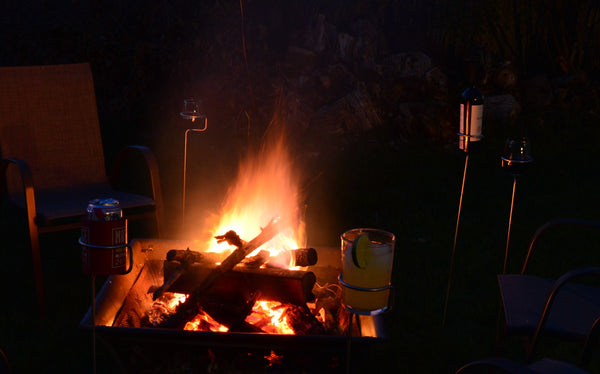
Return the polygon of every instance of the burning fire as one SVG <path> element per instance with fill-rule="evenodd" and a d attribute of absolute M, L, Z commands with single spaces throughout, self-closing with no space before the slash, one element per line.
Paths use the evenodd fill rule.
<path fill-rule="evenodd" d="M 286 309 L 281 303 L 277 302 L 263 300 L 259 300 L 254 305 L 252 311 L 246 318 L 246 322 L 261 329 L 266 333 L 277 334 L 295 334 L 294 330 L 288 323 L 285 313 Z M 201 312 L 185 325 L 184 330 L 193 331 L 228 332 L 229 328 L 216 321 L 207 313 Z M 187 295 L 183 294 L 174 294 L 173 302 L 179 301 L 182 302 L 186 300 Z"/>
<path fill-rule="evenodd" d="M 291 268 L 293 265 L 289 256 L 285 256 L 285 251 L 303 247 L 306 241 L 304 226 L 299 205 L 300 201 L 299 178 L 294 172 L 290 156 L 283 137 L 268 141 L 255 156 L 245 158 L 240 164 L 235 182 L 228 190 L 221 211 L 208 221 L 210 240 L 205 246 L 209 252 L 223 252 L 233 249 L 227 242 L 218 242 L 213 238 L 233 229 L 243 240 L 249 240 L 257 236 L 261 231 L 261 225 L 266 225 L 274 218 L 281 217 L 292 223 L 272 239 L 248 255 L 248 258 L 266 250 L 270 252 L 270 264 L 284 268 Z M 260 328 L 266 333 L 283 334 L 294 334 L 294 329 L 287 324 L 286 308 L 278 302 L 260 300 L 255 303 L 251 313 L 246 317 L 246 322 Z M 183 329 L 219 332 L 227 332 L 228 328 L 213 319 L 207 313 L 201 312 Z M 185 294 L 175 298 L 180 302 L 185 302 Z M 273 264 L 278 260 L 285 263 Z"/>
<path fill-rule="evenodd" d="M 280 251 L 298 248 L 306 243 L 304 224 L 300 216 L 299 199 L 299 177 L 294 173 L 291 160 L 282 136 L 279 139 L 268 143 L 270 147 L 263 147 L 256 157 L 247 157 L 240 165 L 236 181 L 229 189 L 222 210 L 207 227 L 211 227 L 211 240 L 206 247 L 213 252 L 222 252 L 232 248 L 226 243 L 215 243 L 214 236 L 221 235 L 230 230 L 235 231 L 242 239 L 249 240 L 259 234 L 261 230 L 261 225 L 265 225 L 275 217 L 283 216 L 296 223 L 295 227 L 290 227 L 280 233 L 273 239 L 248 256 L 253 256 L 260 250 L 269 250 L 272 256 L 276 256 Z M 290 264 L 281 264 L 287 267 Z"/>
<path fill-rule="evenodd" d="M 226 332 L 230 329 L 216 321 L 206 313 L 198 313 L 194 318 L 194 319 L 186 323 L 184 330 L 191 331 L 201 331 L 222 332 Z"/>
<path fill-rule="evenodd" d="M 294 334 L 294 329 L 288 324 L 287 317 L 285 314 L 285 308 L 278 302 L 259 300 L 254 306 L 251 314 L 246 318 L 246 322 L 260 328 L 267 333 L 280 334 Z"/>

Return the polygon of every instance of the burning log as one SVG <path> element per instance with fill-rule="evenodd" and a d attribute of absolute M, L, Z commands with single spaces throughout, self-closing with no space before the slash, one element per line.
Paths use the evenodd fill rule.
<path fill-rule="evenodd" d="M 207 297 L 201 308 L 215 320 L 224 325 L 229 327 L 228 331 L 249 332 L 263 332 L 261 329 L 250 324 L 245 321 L 246 316 L 251 312 L 255 303 L 260 296 L 260 292 L 247 295 L 249 297 L 233 302 L 222 302 L 215 298 Z"/>
<path fill-rule="evenodd" d="M 298 249 L 284 250 L 272 257 L 269 251 L 261 251 L 256 255 L 251 257 L 247 257 L 241 262 L 248 266 L 259 267 L 264 264 L 270 267 L 281 267 L 298 266 L 303 267 L 316 265 L 318 261 L 318 254 L 314 248 L 296 248 Z M 173 249 L 167 252 L 166 261 L 177 261 L 181 263 L 188 261 L 191 263 L 216 264 L 222 261 L 224 257 L 221 253 L 190 251 L 189 248 L 185 250 Z"/>
<path fill-rule="evenodd" d="M 199 252 L 191 251 L 188 249 L 184 251 L 169 251 L 167 254 L 167 258 L 169 261 L 169 258 L 177 260 L 179 264 L 175 270 L 167 277 L 166 275 L 162 286 L 157 289 L 153 294 L 153 300 L 155 300 L 161 296 L 165 291 L 169 290 L 172 284 L 183 274 L 184 274 L 192 263 L 202 261 L 206 257 Z"/>
<path fill-rule="evenodd" d="M 282 264 L 295 264 L 299 266 L 315 265 L 318 259 L 315 248 L 301 248 L 282 252 L 271 260 L 269 251 L 260 251 L 257 255 L 243 260 L 243 267 L 236 265 L 233 273 L 244 273 L 245 277 L 240 277 L 239 274 L 227 274 L 219 284 L 232 284 L 243 286 L 250 284 L 254 288 L 266 291 L 265 296 L 270 300 L 300 304 L 313 300 L 314 296 L 311 291 L 316 279 L 313 273 L 300 271 L 291 271 L 278 268 Z M 212 271 L 221 260 L 222 256 L 218 253 L 190 251 L 189 248 L 185 250 L 170 250 L 167 254 L 164 266 L 164 284 L 153 292 L 153 300 L 157 299 L 167 290 L 174 292 L 187 293 L 193 292 L 195 285 L 200 283 L 208 270 Z M 251 269 L 257 269 L 266 262 L 267 268 L 254 273 Z M 181 276 L 189 272 L 182 280 L 178 281 Z M 226 287 L 229 291 L 232 287 Z"/>
<path fill-rule="evenodd" d="M 262 266 L 264 264 L 269 261 L 270 253 L 270 252 L 265 250 L 261 250 L 257 255 L 250 257 L 248 257 L 242 261 L 242 265 L 249 267 L 258 268 Z M 235 265 L 238 266 L 240 265 Z"/>
<path fill-rule="evenodd" d="M 321 335 L 325 333 L 325 330 L 323 326 L 310 311 L 306 305 L 302 306 L 286 304 L 286 310 L 285 314 L 288 323 L 295 333 L 301 335 Z"/>
<path fill-rule="evenodd" d="M 179 250 L 175 249 L 167 251 L 166 259 L 169 261 L 174 261 L 183 262 L 188 260 L 192 263 L 219 263 L 223 259 L 223 255 L 219 253 L 211 252 L 206 252 L 192 251 L 188 249 L 184 250 Z"/>
<path fill-rule="evenodd" d="M 211 299 L 232 299 L 241 298 L 240 293 L 251 293 L 260 291 L 264 299 L 300 305 L 315 299 L 312 290 L 316 281 L 315 273 L 307 271 L 272 268 L 258 268 L 239 264 L 226 274 L 211 287 L 206 296 Z M 213 271 L 217 265 L 191 264 L 187 269 L 170 287 L 170 292 L 191 293 L 207 274 Z M 164 261 L 164 273 L 165 279 L 170 279 L 173 274 L 177 274 L 180 267 L 179 262 L 169 261 Z"/>
<path fill-rule="evenodd" d="M 275 258 L 267 261 L 267 266 L 271 266 L 268 264 L 289 264 L 292 266 L 300 266 L 302 267 L 315 265 L 318 261 L 318 256 L 316 250 L 313 248 L 300 248 L 284 251 L 275 256 Z"/>
<path fill-rule="evenodd" d="M 214 285 L 216 281 L 224 277 L 227 272 L 231 270 L 249 254 L 275 236 L 283 226 L 283 221 L 274 219 L 253 239 L 249 242 L 245 243 L 239 238 L 235 232 L 229 231 L 224 235 L 216 237 L 217 240 L 225 241 L 237 247 L 222 263 L 213 269 L 208 274 L 189 296 L 187 300 L 178 307 L 176 313 L 169 317 L 161 326 L 167 328 L 176 328 L 181 329 L 192 318 L 197 314 L 206 296 L 208 290 Z"/>

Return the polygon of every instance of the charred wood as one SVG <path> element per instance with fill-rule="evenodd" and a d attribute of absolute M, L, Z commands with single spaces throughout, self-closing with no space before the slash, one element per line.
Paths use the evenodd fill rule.
<path fill-rule="evenodd" d="M 302 266 L 311 266 L 317 264 L 318 260 L 318 254 L 314 248 L 297 248 L 299 249 L 284 250 L 275 256 L 271 256 L 269 251 L 261 250 L 257 255 L 243 259 L 241 262 L 249 266 L 253 266 L 258 267 L 266 263 L 271 263 L 267 266 L 277 267 Z M 175 261 L 184 262 L 187 258 L 193 263 L 215 264 L 221 262 L 226 256 L 221 253 L 211 252 L 202 252 L 186 250 L 175 249 L 168 251 L 166 258 L 169 261 Z"/>
<path fill-rule="evenodd" d="M 171 316 L 162 325 L 162 327 L 169 328 L 177 328 L 181 329 L 186 323 L 196 315 L 206 298 L 207 293 L 219 279 L 223 278 L 226 273 L 231 270 L 249 254 L 262 245 L 274 237 L 283 227 L 284 222 L 280 220 L 272 220 L 266 227 L 262 229 L 261 233 L 249 242 L 245 243 L 232 231 L 227 232 L 225 235 L 217 237 L 217 240 L 225 241 L 237 247 L 222 263 L 210 271 L 207 275 L 189 296 L 187 300 L 177 308 L 177 312 Z"/>
<path fill-rule="evenodd" d="M 184 250 L 174 249 L 168 251 L 166 257 L 167 261 L 177 261 L 182 262 L 188 259 L 192 263 L 211 263 L 213 264 L 221 262 L 224 258 L 223 254 L 214 252 L 206 252 L 192 251 L 188 249 Z"/>
<path fill-rule="evenodd" d="M 255 268 L 240 264 L 236 266 L 213 285 L 207 293 L 207 298 L 228 299 L 234 300 L 242 297 L 247 293 L 261 292 L 263 299 L 296 304 L 300 305 L 313 300 L 314 296 L 312 290 L 316 280 L 314 272 L 273 268 Z M 174 292 L 191 293 L 207 274 L 213 271 L 216 265 L 207 266 L 200 264 L 192 264 L 184 275 L 171 285 L 170 290 Z M 164 272 L 165 278 L 169 278 L 178 268 L 178 262 L 164 261 Z"/>
<path fill-rule="evenodd" d="M 291 328 L 294 330 L 295 334 L 302 335 L 321 335 L 325 333 L 323 325 L 319 322 L 306 305 L 301 306 L 292 304 L 285 304 L 287 321 Z"/>

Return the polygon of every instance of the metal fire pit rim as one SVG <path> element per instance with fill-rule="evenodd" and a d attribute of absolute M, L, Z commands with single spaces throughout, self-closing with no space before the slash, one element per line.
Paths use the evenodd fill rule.
<path fill-rule="evenodd" d="M 236 342 L 245 342 L 245 346 L 257 347 L 288 345 L 295 347 L 302 346 L 309 348 L 336 350 L 348 343 L 348 336 L 342 335 L 291 335 L 260 333 L 189 331 L 175 329 L 157 328 L 141 328 L 112 326 L 112 322 L 122 306 L 122 301 L 145 266 L 145 261 L 163 258 L 164 253 L 175 245 L 182 246 L 190 243 L 184 240 L 156 239 L 140 239 L 133 239 L 130 243 L 133 255 L 134 271 L 124 275 L 110 275 L 96 298 L 97 312 L 109 316 L 95 320 L 95 333 L 109 337 L 134 339 L 142 337 L 146 340 L 156 339 L 203 345 L 213 345 L 217 341 L 226 346 L 230 346 Z M 362 324 L 368 324 L 372 330 L 376 332 L 377 336 L 352 336 L 351 344 L 375 344 L 389 341 L 383 316 L 358 316 Z M 332 266 L 330 261 L 340 261 L 339 249 L 326 247 L 316 247 L 320 257 L 330 257 L 325 262 L 327 266 Z M 92 308 L 90 308 L 79 324 L 80 328 L 89 331 L 93 330 Z M 120 301 L 119 307 L 113 306 L 114 301 Z"/>
<path fill-rule="evenodd" d="M 96 326 L 95 335 L 107 340 L 116 339 L 120 341 L 142 342 L 146 343 L 155 342 L 166 343 L 171 342 L 180 345 L 190 345 L 217 348 L 229 348 L 260 349 L 264 350 L 277 349 L 301 348 L 305 350 L 318 351 L 339 352 L 345 350 L 350 338 L 346 335 L 293 335 L 258 333 L 227 332 L 188 331 L 175 329 L 155 328 L 140 328 L 105 326 Z M 375 345 L 388 343 L 388 338 L 352 336 L 350 341 L 353 347 L 370 347 Z M 85 325 L 82 320 L 79 326 L 81 330 L 92 332 L 92 326 Z"/>

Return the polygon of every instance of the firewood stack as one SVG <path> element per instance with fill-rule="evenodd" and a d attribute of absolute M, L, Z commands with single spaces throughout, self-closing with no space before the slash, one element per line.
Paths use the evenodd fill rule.
<path fill-rule="evenodd" d="M 150 291 L 153 300 L 157 300 L 167 292 L 188 294 L 186 301 L 178 305 L 174 313 L 167 313 L 156 327 L 181 329 L 199 313 L 207 313 L 212 318 L 232 331 L 261 332 L 259 327 L 249 325 L 245 320 L 258 299 L 279 302 L 285 308 L 287 317 L 300 333 L 321 333 L 325 330 L 312 314 L 306 304 L 314 300 L 313 288 L 317 279 L 313 272 L 302 270 L 290 270 L 289 266 L 310 266 L 316 264 L 318 260 L 316 251 L 312 247 L 285 251 L 276 256 L 271 256 L 268 251 L 260 251 L 256 256 L 248 257 L 249 254 L 276 235 L 282 226 L 277 221 L 273 221 L 255 238 L 248 242 L 242 241 L 233 230 L 216 238 L 238 247 L 227 256 L 217 253 L 175 249 L 168 251 L 163 264 L 163 284 L 159 287 L 153 286 Z"/>
<path fill-rule="evenodd" d="M 178 330 L 189 329 L 204 331 L 220 331 L 224 325 L 229 332 L 283 333 L 280 326 L 268 323 L 269 315 L 279 315 L 297 335 L 345 335 L 347 313 L 341 302 L 341 291 L 336 281 L 339 270 L 331 264 L 331 255 L 328 251 L 323 259 L 317 258 L 317 251 L 312 248 L 303 248 L 281 252 L 278 256 L 272 256 L 266 251 L 261 251 L 255 256 L 245 257 L 229 270 L 224 272 L 206 289 L 199 287 L 210 274 L 214 274 L 228 255 L 185 249 L 190 244 L 184 241 L 171 241 L 168 246 L 175 249 L 159 249 L 161 256 L 146 260 L 144 269 L 136 279 L 112 325 L 125 328 L 166 328 Z M 183 296 L 198 294 L 193 302 L 185 304 Z M 301 266 L 301 270 L 291 270 L 287 264 Z M 277 264 L 286 264 L 284 268 L 278 268 Z M 198 287 L 205 290 L 198 293 Z M 210 317 L 208 321 L 203 318 Z"/>
<path fill-rule="evenodd" d="M 260 291 L 262 299 L 300 305 L 315 299 L 312 290 L 316 280 L 314 273 L 302 270 L 292 270 L 269 266 L 270 260 L 268 252 L 262 251 L 257 255 L 246 259 L 229 271 L 207 291 L 207 298 L 213 300 L 233 301 L 242 299 L 244 295 L 250 295 Z M 193 292 L 197 285 L 211 272 L 215 270 L 220 260 L 219 255 L 215 253 L 203 253 L 186 250 L 172 250 L 167 254 L 167 258 L 164 262 L 164 278 L 166 282 L 174 276 L 179 277 L 169 286 L 169 291 L 188 294 Z M 304 248 L 290 251 L 281 255 L 281 257 L 288 256 L 300 259 L 307 257 L 307 253 L 316 252 L 311 248 Z M 194 259 L 192 263 L 186 265 L 184 258 L 190 256 Z M 313 261 L 302 266 L 314 265 L 317 261 Z M 187 270 L 181 272 L 182 267 Z"/>
<path fill-rule="evenodd" d="M 305 303 L 314 301 L 315 297 L 312 290 L 317 280 L 313 272 L 278 267 L 282 262 L 299 266 L 309 266 L 317 263 L 316 251 L 312 248 L 302 248 L 283 252 L 273 258 L 267 251 L 260 251 L 256 256 L 248 257 L 225 273 L 207 289 L 203 296 L 201 309 L 217 321 L 228 327 L 230 331 L 253 332 L 261 332 L 260 327 L 250 325 L 244 321 L 257 299 L 281 302 L 281 308 L 286 308 L 286 315 L 296 332 L 304 334 L 322 334 L 324 330 L 307 307 Z M 223 256 L 216 253 L 174 249 L 168 252 L 163 266 L 164 284 L 154 292 L 154 299 L 159 298 L 165 291 L 192 294 L 205 279 L 218 268 Z"/>

